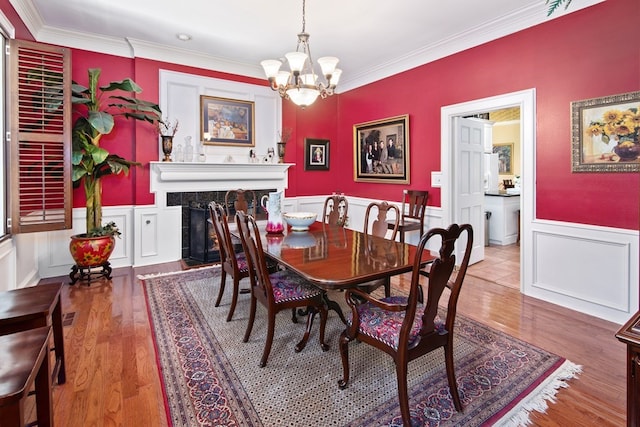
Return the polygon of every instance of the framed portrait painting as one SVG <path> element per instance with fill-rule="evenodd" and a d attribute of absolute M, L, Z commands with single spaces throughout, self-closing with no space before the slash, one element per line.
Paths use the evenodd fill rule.
<path fill-rule="evenodd" d="M 329 170 L 329 140 L 305 138 L 304 157 L 305 155 L 305 170 Z"/>
<path fill-rule="evenodd" d="M 205 145 L 237 146 L 248 147 L 255 147 L 254 134 L 254 102 L 207 96 L 201 94 L 200 99 L 201 129 L 201 139 Z"/>
<path fill-rule="evenodd" d="M 616 95 L 571 102 L 572 130 L 572 172 L 640 172 L 640 144 L 639 140 L 640 126 L 640 91 Z"/>
<path fill-rule="evenodd" d="M 498 171 L 499 175 L 513 175 L 513 155 L 514 143 L 502 143 L 500 144 L 494 144 L 492 151 L 498 154 Z"/>
<path fill-rule="evenodd" d="M 354 181 L 359 182 L 372 182 L 402 184 L 408 184 L 410 180 L 409 165 L 409 114 L 354 125 L 353 129 L 354 141 Z"/>

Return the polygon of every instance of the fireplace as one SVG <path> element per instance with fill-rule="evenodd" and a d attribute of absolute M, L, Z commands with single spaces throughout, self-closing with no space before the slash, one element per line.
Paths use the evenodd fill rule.
<path fill-rule="evenodd" d="M 209 220 L 208 204 L 214 201 L 224 206 L 226 191 L 205 191 L 203 192 L 183 192 L 167 193 L 167 206 L 182 206 L 181 234 L 182 238 L 181 257 L 188 265 L 195 265 L 201 263 L 219 262 L 218 248 L 215 239 L 215 233 Z M 275 189 L 255 190 L 258 205 L 262 197 Z M 266 213 L 259 205 L 256 214 L 257 219 L 266 219 Z M 229 205 L 228 209 L 231 220 L 233 220 L 235 213 L 234 207 Z"/>
<path fill-rule="evenodd" d="M 240 188 L 255 191 L 258 202 L 263 195 L 271 191 L 284 191 L 288 186 L 288 169 L 293 164 L 281 163 L 259 164 L 239 163 L 212 163 L 160 162 L 150 162 L 150 191 L 156 195 L 155 200 L 159 212 L 157 226 L 162 232 L 162 238 L 147 251 L 154 254 L 154 261 L 159 262 L 181 259 L 189 259 L 191 250 L 190 246 L 191 240 L 189 230 L 191 222 L 189 208 L 194 207 L 206 210 L 210 201 L 223 202 L 227 190 Z M 203 219 L 208 221 L 208 210 Z M 266 215 L 259 208 L 259 214 Z M 180 207 L 179 213 L 175 210 Z"/>

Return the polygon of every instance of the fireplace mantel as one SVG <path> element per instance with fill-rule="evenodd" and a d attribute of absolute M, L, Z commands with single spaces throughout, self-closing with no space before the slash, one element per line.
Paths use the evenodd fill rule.
<path fill-rule="evenodd" d="M 210 163 L 188 162 L 150 162 L 151 175 L 150 180 L 150 191 L 161 197 L 157 201 L 165 199 L 164 194 L 172 192 L 215 191 L 224 191 L 235 188 L 251 189 L 255 190 L 269 188 L 283 190 L 288 187 L 288 168 L 294 164 L 287 163 L 275 163 L 271 164 L 263 163 Z"/>

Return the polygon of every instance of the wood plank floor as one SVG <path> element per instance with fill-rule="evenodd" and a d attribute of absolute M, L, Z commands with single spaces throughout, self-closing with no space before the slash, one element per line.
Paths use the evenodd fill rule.
<path fill-rule="evenodd" d="M 181 270 L 180 261 L 147 267 L 115 269 L 112 282 L 96 282 L 90 285 L 64 286 L 62 296 L 63 312 L 75 313 L 72 323 L 64 328 L 67 360 L 67 384 L 54 387 L 54 409 L 55 425 L 63 426 L 167 426 L 163 400 L 163 392 L 156 366 L 155 353 L 144 296 L 136 275 Z M 492 271 L 488 261 L 483 261 L 482 274 L 467 275 L 459 303 L 459 311 L 474 319 L 564 357 L 584 367 L 578 379 L 571 380 L 569 387 L 560 391 L 556 402 L 550 404 L 546 414 L 535 414 L 531 417 L 534 426 L 620 426 L 625 424 L 626 408 L 625 346 L 614 338 L 618 325 L 521 295 L 517 289 L 478 277 Z M 393 279 L 396 286 L 407 286 L 408 277 Z M 60 281 L 68 283 L 67 277 L 42 280 L 46 283 Z M 494 265 L 497 272 L 501 265 Z"/>

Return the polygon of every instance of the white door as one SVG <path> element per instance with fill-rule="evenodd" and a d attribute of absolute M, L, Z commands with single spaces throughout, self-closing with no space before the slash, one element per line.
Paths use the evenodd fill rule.
<path fill-rule="evenodd" d="M 453 162 L 456 173 L 452 178 L 453 192 L 456 196 L 453 202 L 454 222 L 461 224 L 468 223 L 472 225 L 474 232 L 474 238 L 473 249 L 470 260 L 470 265 L 483 260 L 484 256 L 484 232 L 485 227 L 484 200 L 484 144 L 483 140 L 484 130 L 484 123 L 460 117 L 454 117 L 453 139 L 454 143 L 453 152 Z M 457 259 L 461 260 L 462 252 L 457 254 Z M 465 248 L 461 244 L 460 249 Z"/>

